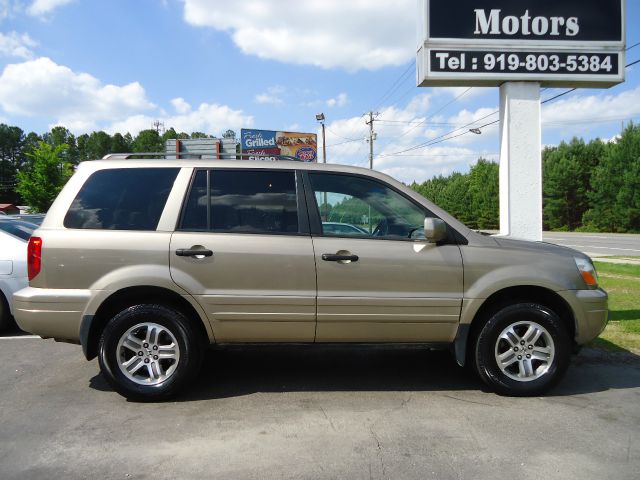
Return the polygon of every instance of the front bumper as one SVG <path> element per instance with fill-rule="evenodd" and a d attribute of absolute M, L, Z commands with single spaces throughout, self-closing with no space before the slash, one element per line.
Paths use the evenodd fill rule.
<path fill-rule="evenodd" d="M 85 309 L 90 298 L 90 291 L 77 289 L 46 289 L 27 287 L 15 293 L 13 297 L 14 316 L 19 327 L 26 331 L 40 336 L 44 338 L 53 338 L 78 342 L 82 314 Z"/>
<path fill-rule="evenodd" d="M 568 290 L 558 292 L 570 306 L 574 313 L 576 334 L 575 335 L 575 340 L 578 345 L 585 344 L 599 336 L 606 326 L 608 319 L 608 294 L 600 288 L 592 290 Z"/>

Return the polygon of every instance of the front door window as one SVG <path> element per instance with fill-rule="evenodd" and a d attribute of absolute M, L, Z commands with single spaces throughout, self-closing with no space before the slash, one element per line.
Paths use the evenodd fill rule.
<path fill-rule="evenodd" d="M 389 187 L 372 179 L 349 175 L 317 173 L 311 172 L 309 176 L 321 219 L 323 236 L 348 236 L 364 238 L 375 238 L 396 240 L 405 239 L 424 239 L 424 219 L 429 213 Z"/>

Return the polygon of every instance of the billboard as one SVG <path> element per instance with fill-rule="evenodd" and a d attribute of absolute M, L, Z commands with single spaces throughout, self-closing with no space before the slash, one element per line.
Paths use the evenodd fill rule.
<path fill-rule="evenodd" d="M 249 129 L 241 129 L 241 147 L 242 153 L 252 155 L 247 159 L 254 160 L 277 160 L 276 156 L 279 155 L 294 157 L 301 161 L 308 162 L 317 162 L 317 135 L 313 133 L 304 133 Z"/>
<path fill-rule="evenodd" d="M 454 10 L 450 0 L 420 0 L 418 25 L 417 78 L 418 86 L 436 85 L 459 85 L 497 86 L 506 81 L 536 81 L 547 87 L 608 87 L 624 81 L 625 13 L 625 0 L 456 0 Z"/>

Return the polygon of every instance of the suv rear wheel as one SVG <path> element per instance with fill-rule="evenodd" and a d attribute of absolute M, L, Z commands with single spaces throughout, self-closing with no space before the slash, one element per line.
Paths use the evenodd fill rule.
<path fill-rule="evenodd" d="M 475 345 L 475 363 L 477 371 L 484 382 L 500 394 L 516 396 L 538 395 L 552 387 L 564 374 L 569 364 L 571 343 L 566 329 L 558 315 L 547 307 L 537 304 L 522 303 L 506 307 L 493 314 L 478 334 Z"/>
<path fill-rule="evenodd" d="M 202 350 L 201 343 L 186 317 L 181 312 L 161 305 L 143 304 L 130 307 L 117 314 L 108 324 L 104 330 L 100 340 L 99 357 L 100 368 L 110 385 L 120 394 L 133 400 L 159 400 L 168 398 L 178 393 L 198 372 L 202 358 Z"/>

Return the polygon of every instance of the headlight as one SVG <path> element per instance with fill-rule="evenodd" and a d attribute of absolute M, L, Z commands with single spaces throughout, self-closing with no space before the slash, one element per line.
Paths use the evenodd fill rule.
<path fill-rule="evenodd" d="M 579 257 L 574 257 L 575 262 L 578 269 L 582 277 L 588 288 L 596 289 L 598 285 L 597 273 L 594 266 L 589 260 Z"/>

